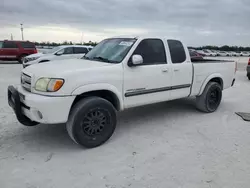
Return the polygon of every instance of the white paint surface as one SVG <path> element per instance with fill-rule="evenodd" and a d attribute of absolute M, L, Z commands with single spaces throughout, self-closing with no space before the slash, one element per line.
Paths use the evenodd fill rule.
<path fill-rule="evenodd" d="M 242 121 L 234 112 L 239 111 L 250 112 L 250 83 L 247 79 L 245 71 L 238 72 L 236 77 L 237 81 L 234 87 L 223 92 L 223 101 L 217 112 L 210 114 L 199 113 L 193 106 L 194 99 L 180 100 L 137 108 L 126 111 L 119 115 L 119 122 L 115 133 L 107 143 L 100 147 L 93 149 L 83 149 L 72 142 L 66 132 L 65 125 L 40 125 L 36 127 L 25 127 L 18 123 L 12 109 L 8 106 L 6 92 L 8 84 L 19 84 L 21 65 L 0 65 L 0 188 L 18 188 L 22 187 L 33 188 L 102 188 L 123 188 L 127 187 L 138 188 L 144 187 L 161 188 L 175 187 L 196 188 L 220 187 L 224 188 L 249 187 L 250 181 L 250 123 Z M 242 63 L 242 68 L 246 63 Z"/>

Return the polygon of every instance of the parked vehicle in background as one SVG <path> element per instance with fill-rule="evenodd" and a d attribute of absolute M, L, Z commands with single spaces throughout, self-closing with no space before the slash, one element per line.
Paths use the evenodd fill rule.
<path fill-rule="evenodd" d="M 250 52 L 243 51 L 241 54 L 241 56 L 248 57 L 250 57 Z"/>
<path fill-rule="evenodd" d="M 232 61 L 208 60 L 191 60 L 188 49 L 181 41 L 172 39 L 160 38 L 154 36 L 144 37 L 133 36 L 127 37 L 123 37 L 109 38 L 102 41 L 81 59 L 75 59 L 56 61 L 52 63 L 37 64 L 26 68 L 22 70 L 21 79 L 21 85 L 16 87 L 12 86 L 8 86 L 8 99 L 9 105 L 13 108 L 19 122 L 28 126 L 34 126 L 40 123 L 51 124 L 66 123 L 68 133 L 74 142 L 88 148 L 96 147 L 107 141 L 112 135 L 115 129 L 117 121 L 117 111 L 122 111 L 129 108 L 192 96 L 196 97 L 197 108 L 201 111 L 208 113 L 216 111 L 220 104 L 223 90 L 231 87 L 235 82 L 236 63 Z"/>
<path fill-rule="evenodd" d="M 237 58 L 238 57 L 243 56 L 241 54 L 243 53 L 238 51 L 236 53 Z"/>
<path fill-rule="evenodd" d="M 23 59 L 23 66 L 24 68 L 30 65 L 47 62 L 49 61 L 56 60 L 68 59 L 75 58 L 80 58 L 82 57 L 92 49 L 94 47 L 89 46 L 79 45 L 63 45 L 54 48 L 44 53 L 39 53 L 27 56 Z"/>
<path fill-rule="evenodd" d="M 189 52 L 191 60 L 202 60 L 203 58 L 203 56 L 197 52 L 195 51 L 190 51 L 189 49 Z"/>
<path fill-rule="evenodd" d="M 247 68 L 247 76 L 250 81 L 250 59 L 249 57 Z"/>
<path fill-rule="evenodd" d="M 220 52 L 216 50 L 212 50 L 210 51 L 216 54 L 216 56 L 220 56 L 219 55 L 218 53 Z"/>
<path fill-rule="evenodd" d="M 223 57 L 228 56 L 228 53 L 224 51 L 219 51 L 218 54 L 218 56 L 225 56 Z"/>
<path fill-rule="evenodd" d="M 20 63 L 22 63 L 22 59 L 26 56 L 37 53 L 37 50 L 34 44 L 34 43 L 27 41 L 15 41 L 3 40 L 5 41 L 0 41 L 0 60 L 16 60 Z"/>
<path fill-rule="evenodd" d="M 204 54 L 207 56 L 211 56 L 216 57 L 218 55 L 210 50 L 205 50 L 207 49 L 203 50 Z"/>
<path fill-rule="evenodd" d="M 240 56 L 240 53 L 232 51 L 230 53 L 233 55 L 231 56 L 238 57 Z"/>
<path fill-rule="evenodd" d="M 204 57 L 206 56 L 206 55 L 203 50 L 196 50 L 196 52 Z"/>

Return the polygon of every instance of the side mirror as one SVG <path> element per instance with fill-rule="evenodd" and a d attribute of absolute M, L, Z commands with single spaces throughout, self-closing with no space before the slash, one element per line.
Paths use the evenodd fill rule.
<path fill-rule="evenodd" d="M 143 59 L 141 55 L 133 55 L 128 65 L 130 66 L 134 66 L 139 65 L 143 63 Z"/>

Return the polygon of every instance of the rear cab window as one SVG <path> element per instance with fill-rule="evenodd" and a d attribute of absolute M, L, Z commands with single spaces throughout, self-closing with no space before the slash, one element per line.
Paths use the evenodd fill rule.
<path fill-rule="evenodd" d="M 15 42 L 11 41 L 4 41 L 2 47 L 3 48 L 14 49 L 18 48 L 17 44 Z"/>
<path fill-rule="evenodd" d="M 141 65 L 146 65 L 161 64 L 165 64 L 167 63 L 165 49 L 163 42 L 161 39 L 145 39 L 141 41 L 135 50 L 133 54 L 134 55 L 141 55 L 143 59 L 143 64 Z"/>
<path fill-rule="evenodd" d="M 4 47 L 3 46 L 3 41 L 0 41 L 0 48 Z"/>
<path fill-rule="evenodd" d="M 167 40 L 170 52 L 171 58 L 173 64 L 180 63 L 181 63 L 185 62 L 187 57 L 186 58 L 186 53 L 183 45 L 180 41 L 176 40 Z"/>

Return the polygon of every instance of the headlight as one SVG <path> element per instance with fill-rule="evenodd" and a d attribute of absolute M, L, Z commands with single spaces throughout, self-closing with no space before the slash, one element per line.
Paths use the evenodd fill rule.
<path fill-rule="evenodd" d="M 33 61 L 39 58 L 40 57 L 30 57 L 26 59 L 29 61 Z"/>
<path fill-rule="evenodd" d="M 63 79 L 47 78 L 41 78 L 39 79 L 38 79 L 35 85 L 35 89 L 38 91 L 47 92 L 55 92 L 59 90 L 63 85 L 64 84 L 64 80 Z"/>

